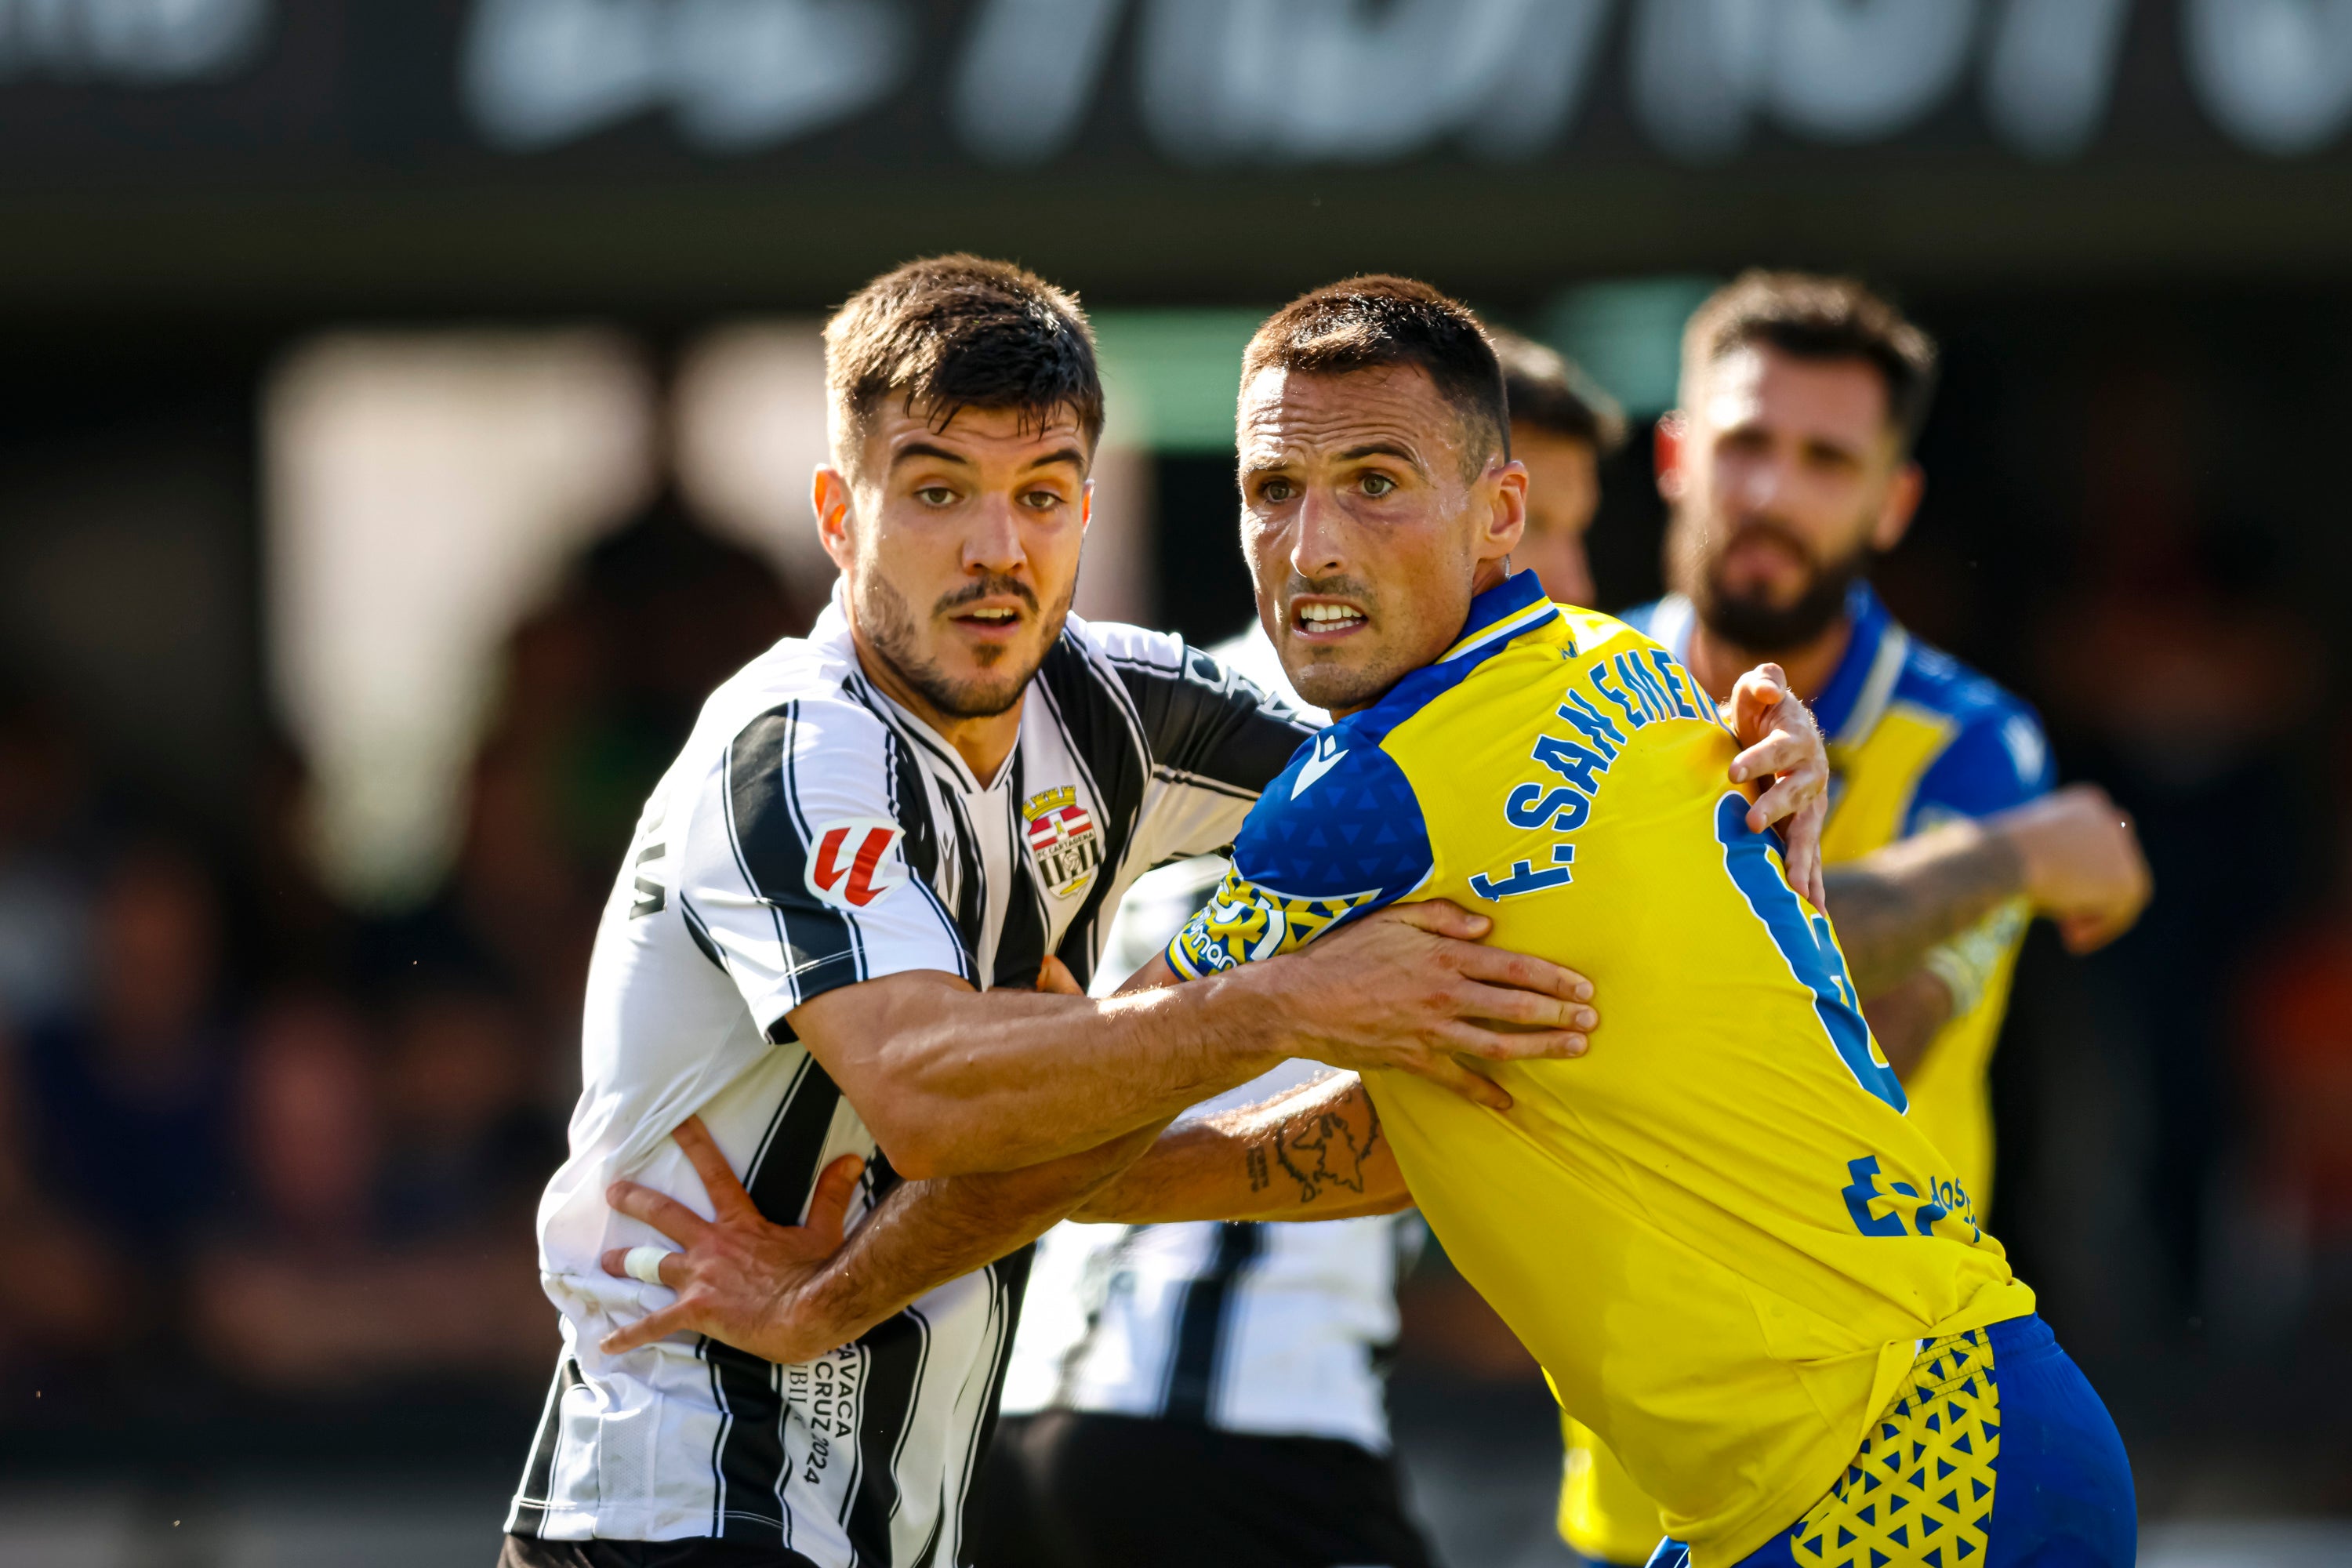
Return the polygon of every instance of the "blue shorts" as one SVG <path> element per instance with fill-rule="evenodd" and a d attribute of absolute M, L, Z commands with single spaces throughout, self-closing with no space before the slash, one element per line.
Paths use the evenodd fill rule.
<path fill-rule="evenodd" d="M 1803 1519 L 1736 1566 L 1752 1568 L 2132 1568 L 2137 1546 L 2136 1502 L 2129 1466 L 2117 1431 L 2099 1397 L 2038 1315 L 1923 1343 L 1906 1390 L 1879 1421 L 1843 1475 Z M 1650 1568 L 1690 1568 L 1689 1548 L 1669 1539 L 1650 1558 Z"/>

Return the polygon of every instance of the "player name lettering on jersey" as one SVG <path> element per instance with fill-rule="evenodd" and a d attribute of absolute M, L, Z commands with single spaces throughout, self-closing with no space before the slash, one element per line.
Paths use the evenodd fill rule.
<path fill-rule="evenodd" d="M 1553 776 L 1517 783 L 1505 798 L 1505 817 L 1515 828 L 1570 834 L 1588 820 L 1603 779 L 1627 740 L 1626 729 L 1572 685 L 1555 711 L 1574 731 L 1572 736 L 1546 732 L 1537 737 L 1529 756 Z M 1627 726 L 1635 731 L 1653 722 L 1680 720 L 1719 722 L 1711 705 L 1694 707 L 1695 679 L 1661 649 L 1617 654 L 1613 659 L 1597 659 L 1579 671 L 1580 681 L 1624 713 Z M 1476 873 L 1467 879 L 1471 891 L 1491 903 L 1567 886 L 1573 881 L 1574 843 L 1562 837 L 1538 857 L 1513 859 L 1505 870 Z"/>

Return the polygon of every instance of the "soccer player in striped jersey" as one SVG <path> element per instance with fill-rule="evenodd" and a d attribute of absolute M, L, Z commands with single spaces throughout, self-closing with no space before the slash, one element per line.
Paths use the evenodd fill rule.
<path fill-rule="evenodd" d="M 833 461 L 814 476 L 816 521 L 843 579 L 810 637 L 782 641 L 717 690 L 644 812 L 599 927 L 583 1010 L 583 1093 L 539 1218 L 542 1281 L 562 1315 L 563 1352 L 506 1529 L 509 1565 L 872 1568 L 960 1562 L 964 1500 L 992 1419 L 1033 1237 L 1120 1166 L 1179 1110 L 1298 1056 L 1423 1073 L 1486 1104 L 1509 1097 L 1459 1059 L 1577 1055 L 1594 1017 L 1584 982 L 1558 964 L 1474 942 L 1490 923 L 1447 906 L 1402 911 L 1235 987 L 1103 1001 L 1029 990 L 1043 973 L 1074 993 L 1095 963 L 1103 916 L 1144 868 L 1221 847 L 1307 731 L 1294 715 L 1207 656 L 1170 637 L 1070 616 L 1103 403 L 1088 327 L 1070 298 L 1015 267 L 957 256 L 902 267 L 854 295 L 826 329 Z M 919 1242 L 922 1262 L 879 1295 L 813 1298 L 856 1327 L 836 1338 L 792 1331 L 798 1286 L 821 1290 L 845 1221 L 864 1215 L 846 1256 Z M 1810 718 L 1789 702 L 1763 760 L 1818 763 Z M 973 1253 L 971 1208 L 1021 1232 L 1012 1244 Z M 757 1284 L 757 1311 L 717 1289 L 719 1277 Z M 705 1332 L 751 1318 L 760 1332 Z"/>
<path fill-rule="evenodd" d="M 2149 878 L 2127 818 L 2095 785 L 2053 789 L 2048 748 L 2034 715 L 2021 700 L 1906 632 L 1871 590 L 1866 572 L 1907 530 L 1925 482 L 1911 448 L 1927 413 L 1937 366 L 1934 343 L 1885 300 L 1846 279 L 1751 272 L 1704 302 L 1687 325 L 1680 404 L 1659 426 L 1658 483 L 1673 511 L 1667 544 L 1672 595 L 1625 616 L 1713 689 L 1759 658 L 1779 660 L 1828 731 L 1834 779 L 1824 844 L 1829 902 L 1864 1015 L 1907 1095 L 1910 1119 L 1941 1152 L 1983 1215 L 1992 1193 L 1993 1149 L 1989 1070 L 2025 926 L 2037 913 L 2053 918 L 2074 951 L 2088 951 L 2127 929 L 2149 895 Z M 1560 1515 L 1563 1534 L 1588 1560 L 1639 1563 L 1658 1535 L 1657 1512 L 1604 1447 L 1570 1422 Z"/>

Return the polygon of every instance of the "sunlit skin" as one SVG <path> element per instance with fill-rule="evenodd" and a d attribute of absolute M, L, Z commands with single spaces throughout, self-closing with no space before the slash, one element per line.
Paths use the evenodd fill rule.
<path fill-rule="evenodd" d="M 1074 415 L 1059 411 L 1040 427 L 1016 409 L 964 407 L 941 427 L 921 411 L 887 400 L 876 411 L 857 461 L 816 469 L 813 499 L 824 547 L 845 575 L 849 624 L 863 668 L 887 694 L 922 719 L 953 747 L 982 784 L 992 781 L 1017 742 L 1024 690 L 1062 629 L 1076 584 L 1092 497 L 1087 442 Z"/>
<path fill-rule="evenodd" d="M 1496 452 L 1478 462 L 1461 417 L 1418 366 L 1331 376 L 1263 370 L 1244 384 L 1238 412 L 1243 544 L 1257 587 L 1260 617 L 1295 687 L 1307 700 L 1342 717 L 1370 705 L 1402 676 L 1435 659 L 1458 635 L 1474 595 L 1500 582 L 1526 525 L 1527 468 Z"/>
<path fill-rule="evenodd" d="M 1514 567 L 1535 572 L 1552 600 L 1581 606 L 1592 605 L 1594 591 L 1585 542 L 1600 500 L 1597 455 L 1591 442 L 1521 424 L 1512 425 L 1512 454 L 1527 470 L 1526 527 L 1512 557 Z"/>
<path fill-rule="evenodd" d="M 1889 412 L 1885 382 L 1874 366 L 1862 359 L 1811 360 L 1753 345 L 1685 372 L 1681 407 L 1660 420 L 1655 448 L 1659 489 L 1674 514 L 1668 539 L 1669 572 L 1678 588 L 1710 583 L 1718 599 L 1750 600 L 1778 610 L 1798 604 L 1824 567 L 1864 548 L 1891 550 L 1910 525 L 1925 485 L 1921 470 L 1906 454 Z M 1841 615 L 1820 635 L 1794 648 L 1732 647 L 1702 623 L 1694 629 L 1688 658 L 1693 672 L 1719 698 L 1759 656 L 1780 662 L 1800 696 L 1816 695 L 1833 672 L 1852 629 Z"/>

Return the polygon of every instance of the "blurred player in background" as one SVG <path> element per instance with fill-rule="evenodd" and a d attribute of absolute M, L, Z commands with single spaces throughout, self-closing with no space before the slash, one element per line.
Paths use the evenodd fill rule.
<path fill-rule="evenodd" d="M 1928 337 L 1888 303 L 1849 279 L 1751 271 L 1706 301 L 1685 329 L 1680 404 L 1658 426 L 1658 485 L 1673 513 L 1666 543 L 1670 596 L 1628 614 L 1715 691 L 1760 658 L 1780 662 L 1827 731 L 1835 779 L 1823 847 L 1831 911 L 1870 1026 L 1909 1096 L 1909 1117 L 1942 1152 L 1983 1215 L 1994 1173 L 1989 1068 L 2025 929 L 2037 912 L 2055 918 L 2071 950 L 2087 952 L 2127 930 L 2149 895 L 2149 878 L 2130 823 L 2099 788 L 2081 784 L 2054 792 L 2048 747 L 2033 713 L 2017 698 L 1906 633 L 1867 584 L 1870 565 L 1902 539 L 1921 497 L 1925 479 L 1911 452 L 1933 394 L 1937 351 Z M 1657 1510 L 1591 1435 L 1570 1422 L 1560 1530 L 1580 1554 L 1600 1563 L 1642 1563 L 1659 1535 Z"/>
<path fill-rule="evenodd" d="M 1400 1250 L 1419 1237 L 1405 1215 L 1384 1214 L 1307 1225 L 1192 1223 L 1140 1226 L 1065 1225 L 1041 1241 L 974 1528 L 974 1561 L 983 1568 L 1031 1563 L 1091 1567 L 1198 1561 L 1213 1544 L 1224 1563 L 1426 1564 L 1431 1556 L 1404 1509 L 1391 1458 L 1381 1359 L 1399 1330 L 1395 1293 Z M 1583 541 L 1598 503 L 1598 461 L 1622 442 L 1622 416 L 1555 351 L 1510 332 L 1490 334 L 1504 369 L 1512 452 L 1529 470 L 1527 526 L 1513 563 L 1534 571 L 1551 598 L 1581 605 L 1592 597 Z M 1120 908 L 1097 974 L 1110 985 L 1154 959 L 1226 875 L 1225 858 L 1206 855 L 1140 878 Z M 1272 643 L 1254 617 L 1250 627 L 1211 651 L 1320 726 L 1329 718 L 1293 692 Z M 1326 1070 L 1297 1061 L 1187 1113 L 1196 1117 L 1270 1099 Z"/>

